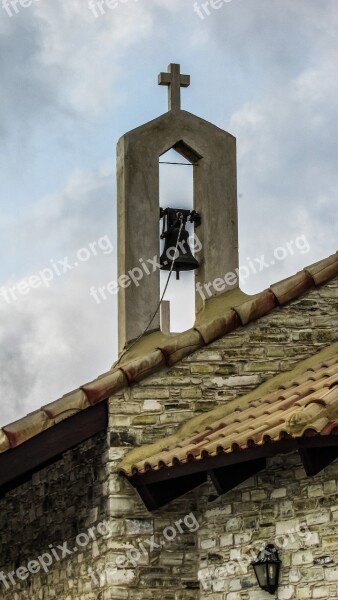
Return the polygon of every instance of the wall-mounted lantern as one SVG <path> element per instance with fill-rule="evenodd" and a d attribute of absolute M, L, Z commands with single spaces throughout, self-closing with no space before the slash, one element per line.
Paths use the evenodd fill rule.
<path fill-rule="evenodd" d="M 271 594 L 275 593 L 278 587 L 279 577 L 281 562 L 279 558 L 277 550 L 273 544 L 267 544 L 265 548 L 261 551 L 259 553 L 257 557 L 251 564 L 253 568 L 259 585 L 261 589 Z"/>

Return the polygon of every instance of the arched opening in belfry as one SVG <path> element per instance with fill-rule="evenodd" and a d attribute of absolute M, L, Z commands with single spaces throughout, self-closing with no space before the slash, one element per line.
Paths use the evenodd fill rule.
<path fill-rule="evenodd" d="M 194 207 L 194 199 L 193 178 L 194 165 L 200 157 L 182 143 L 178 143 L 179 152 L 172 148 L 160 156 L 159 161 L 159 201 L 161 209 L 176 208 L 192 211 Z M 180 271 L 179 280 L 176 279 L 176 275 L 173 271 L 165 294 L 161 312 L 161 331 L 166 332 L 182 332 L 193 326 L 195 319 L 195 270 Z M 194 254 L 194 225 L 188 221 L 185 226 L 189 234 L 189 244 Z M 160 278 L 161 288 L 161 298 L 167 282 L 169 272 L 162 269 Z M 165 242 L 161 239 L 160 254 L 164 251 Z M 163 219 L 160 219 L 160 236 L 163 229 Z"/>

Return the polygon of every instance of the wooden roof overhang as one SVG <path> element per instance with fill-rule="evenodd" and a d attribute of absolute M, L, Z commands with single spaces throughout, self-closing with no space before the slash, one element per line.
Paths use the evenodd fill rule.
<path fill-rule="evenodd" d="M 65 451 L 69 450 L 99 433 L 106 430 L 108 425 L 108 416 L 107 401 L 81 411 L 33 437 L 22 444 L 0 455 L 0 497 L 9 491 L 29 480 L 34 473 L 60 459 Z"/>
<path fill-rule="evenodd" d="M 316 475 L 338 457 L 338 431 L 335 429 L 333 434 L 329 435 L 308 432 L 303 436 L 298 438 L 286 436 L 279 440 L 258 445 L 243 449 L 237 449 L 229 453 L 221 452 L 215 456 L 206 456 L 198 460 L 191 459 L 183 463 L 178 461 L 170 467 L 164 465 L 157 469 L 149 469 L 142 473 L 137 472 L 129 476 L 125 475 L 131 484 L 135 487 L 148 510 L 152 511 L 160 508 L 177 498 L 191 491 L 207 481 L 209 475 L 219 495 L 225 494 L 266 467 L 266 462 L 268 458 L 297 451 L 299 455 L 305 471 L 308 476 Z"/>

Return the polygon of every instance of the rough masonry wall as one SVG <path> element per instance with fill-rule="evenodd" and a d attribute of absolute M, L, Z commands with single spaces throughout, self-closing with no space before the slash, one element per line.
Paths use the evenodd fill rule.
<path fill-rule="evenodd" d="M 151 514 L 145 509 L 136 492 L 125 479 L 117 474 L 118 465 L 123 455 L 136 445 L 152 442 L 175 431 L 180 423 L 203 411 L 207 411 L 255 388 L 262 382 L 310 356 L 337 338 L 338 322 L 338 279 L 242 329 L 237 330 L 187 358 L 173 368 L 165 370 L 111 398 L 109 403 L 110 421 L 107 450 L 105 435 L 97 437 L 66 454 L 64 459 L 35 475 L 32 481 L 13 491 L 0 501 L 0 569 L 7 573 L 36 558 L 51 544 L 55 546 L 67 541 L 73 547 L 76 536 L 105 519 L 109 520 L 109 539 L 103 536 L 59 562 L 54 561 L 47 574 L 36 573 L 7 591 L 0 580 L 0 600 L 46 600 L 52 598 L 63 600 L 154 600 L 191 600 L 199 598 L 197 531 L 203 523 L 206 501 L 205 488 L 201 488 Z M 202 590 L 201 598 L 210 593 Z M 88 573 L 89 568 L 93 568 L 92 577 Z M 244 595 L 241 600 L 250 599 Z"/>
<path fill-rule="evenodd" d="M 338 599 L 338 460 L 314 477 L 307 477 L 297 453 L 268 459 L 267 468 L 224 496 L 210 503 L 208 498 L 213 489 L 205 485 L 200 505 L 204 508 L 199 535 L 201 597 L 207 600 L 264 600 L 273 597 L 258 588 L 253 569 L 248 564 L 257 557 L 258 551 L 268 543 L 274 543 L 282 561 L 280 583 L 276 596 L 280 600 Z M 322 565 L 325 555 L 330 563 Z"/>
<path fill-rule="evenodd" d="M 97 589 L 88 572 L 90 565 L 94 569 L 99 556 L 107 555 L 111 530 L 104 522 L 108 517 L 108 475 L 105 463 L 107 452 L 106 434 L 101 434 L 65 454 L 62 460 L 34 475 L 31 481 L 10 492 L 0 500 L 0 573 L 5 576 L 0 581 L 0 600 L 98 600 Z M 26 568 L 29 564 L 31 568 L 31 572 Z"/>
<path fill-rule="evenodd" d="M 114 397 L 110 402 L 111 449 L 112 467 L 117 469 L 119 461 L 131 447 L 152 442 L 175 431 L 178 424 L 203 411 L 207 411 L 255 388 L 265 380 L 292 367 L 296 363 L 311 356 L 337 339 L 338 323 L 338 278 L 327 285 L 253 323 L 226 336 L 183 360 L 179 365 L 150 377 L 122 394 L 118 403 Z M 185 536 L 177 535 L 173 543 L 165 543 L 162 551 L 150 552 L 132 565 L 128 559 L 128 581 L 122 586 L 117 585 L 114 598 L 150 599 L 154 591 L 158 598 L 181 600 L 206 597 L 204 588 L 199 596 L 197 572 L 201 567 L 194 552 L 194 543 Z M 146 543 L 149 532 L 155 532 L 156 543 L 163 542 L 163 526 L 170 525 L 192 511 L 199 523 L 203 523 L 206 497 L 214 498 L 215 490 L 208 490 L 201 503 L 195 501 L 203 495 L 203 487 L 191 493 L 164 509 L 149 515 L 131 486 L 117 475 L 111 474 L 117 490 L 110 498 L 112 511 L 121 522 L 121 534 L 115 542 L 124 554 L 129 544 L 137 548 Z M 222 592 L 214 597 L 218 599 L 237 600 L 262 599 L 262 595 L 247 595 L 228 597 Z M 130 531 L 130 520 L 137 516 L 134 529 Z M 267 492 L 258 489 L 255 493 L 260 497 Z M 228 517 L 226 508 L 222 518 L 226 522 Z M 217 518 L 212 527 L 217 530 Z M 119 576 L 122 583 L 122 569 Z"/>
<path fill-rule="evenodd" d="M 177 430 L 177 425 L 202 412 L 208 411 L 223 403 L 246 393 L 273 376 L 289 369 L 298 362 L 311 356 L 338 338 L 338 279 L 281 308 L 277 308 L 270 314 L 242 328 L 197 351 L 174 367 L 149 377 L 120 395 L 122 402 L 111 399 L 111 425 L 116 433 L 110 445 L 132 446 L 150 443 Z"/>

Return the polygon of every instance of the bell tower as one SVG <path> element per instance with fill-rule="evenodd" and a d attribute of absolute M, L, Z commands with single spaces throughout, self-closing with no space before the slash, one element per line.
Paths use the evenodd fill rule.
<path fill-rule="evenodd" d="M 226 275 L 238 268 L 237 190 L 236 179 L 236 141 L 233 136 L 214 125 L 188 112 L 181 109 L 181 88 L 190 86 L 190 76 L 181 74 L 179 64 L 170 64 L 167 72 L 159 74 L 158 85 L 168 86 L 168 112 L 157 118 L 123 135 L 117 143 L 118 261 L 119 287 L 118 300 L 119 352 L 144 332 L 157 309 L 160 300 L 159 213 L 159 157 L 172 148 L 193 164 L 193 194 L 194 210 L 198 215 L 195 224 L 195 233 L 202 245 L 197 257 L 199 266 L 195 272 L 196 313 L 203 307 L 202 295 L 196 291 L 207 284 L 213 296 L 237 286 L 227 284 Z M 160 330 L 160 315 L 159 310 L 151 323 L 150 331 Z M 220 277 L 224 283 L 220 287 Z"/>

